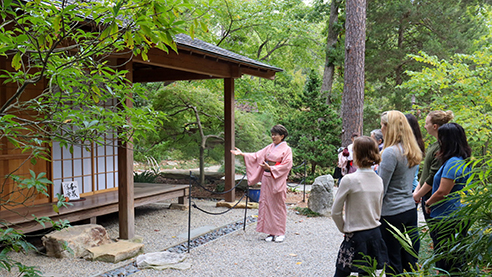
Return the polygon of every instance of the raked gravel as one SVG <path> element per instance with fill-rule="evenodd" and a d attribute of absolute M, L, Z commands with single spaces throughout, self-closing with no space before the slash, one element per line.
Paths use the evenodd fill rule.
<path fill-rule="evenodd" d="M 192 268 L 182 271 L 169 269 L 161 271 L 146 269 L 130 275 L 135 277 L 142 276 L 281 276 L 332 276 L 339 246 L 343 238 L 330 217 L 309 218 L 298 214 L 289 206 L 288 212 L 286 240 L 281 243 L 267 242 L 263 240 L 266 235 L 255 231 L 256 223 L 247 225 L 246 230 L 239 230 L 192 249 L 186 261 L 192 264 Z M 135 234 L 144 238 L 145 253 L 161 251 L 187 240 L 179 236 L 187 233 L 188 223 L 188 211 L 169 209 L 167 203 L 157 203 L 135 208 Z M 129 264 L 132 259 L 115 264 L 100 262 L 92 262 L 81 259 L 59 259 L 47 257 L 34 253 L 11 253 L 9 257 L 26 265 L 38 267 L 45 276 L 95 276 Z M 244 209 L 235 209 L 223 215 L 209 215 L 193 208 L 191 229 L 207 226 L 221 227 L 244 218 Z M 118 237 L 118 220 L 116 214 L 98 218 L 98 223 L 106 228 L 110 237 L 114 239 Z M 216 201 L 193 199 L 197 206 L 212 212 L 223 212 L 226 208 L 216 207 Z M 19 276 L 17 271 L 10 272 L 0 271 L 0 276 Z M 248 215 L 257 215 L 257 210 L 248 210 Z"/>

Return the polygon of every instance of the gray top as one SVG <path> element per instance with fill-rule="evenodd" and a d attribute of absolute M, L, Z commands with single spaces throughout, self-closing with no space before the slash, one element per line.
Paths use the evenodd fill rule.
<path fill-rule="evenodd" d="M 382 156 L 382 161 L 378 169 L 379 175 L 383 179 L 384 195 L 381 216 L 389 216 L 396 215 L 415 208 L 415 204 L 412 193 L 412 185 L 416 170 L 417 170 L 417 165 L 409 169 L 407 159 L 403 154 L 401 143 L 384 149 Z"/>

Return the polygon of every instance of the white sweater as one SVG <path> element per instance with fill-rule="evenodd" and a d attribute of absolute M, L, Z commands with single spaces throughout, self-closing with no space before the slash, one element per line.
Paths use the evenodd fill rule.
<path fill-rule="evenodd" d="M 344 176 L 341 182 L 332 207 L 332 217 L 341 233 L 351 233 L 357 231 L 367 230 L 375 228 L 381 225 L 380 220 L 383 197 L 384 192 L 382 179 L 370 168 L 362 168 L 351 174 Z M 343 216 L 343 209 L 345 205 L 345 216 Z"/>

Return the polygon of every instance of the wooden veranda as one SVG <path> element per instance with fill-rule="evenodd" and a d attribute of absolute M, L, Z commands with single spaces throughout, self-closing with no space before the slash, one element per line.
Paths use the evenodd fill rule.
<path fill-rule="evenodd" d="M 67 220 L 70 222 L 75 222 L 83 220 L 90 220 L 90 223 L 96 223 L 96 217 L 116 212 L 119 210 L 118 203 L 118 194 L 115 190 L 84 197 L 77 201 L 71 201 L 69 206 L 60 208 L 57 214 L 52 207 L 53 203 L 47 203 L 8 210 L 0 211 L 0 219 L 10 222 L 10 226 L 25 233 L 36 231 L 44 228 L 43 226 L 32 219 L 33 213 L 37 218 L 48 217 L 54 221 Z M 178 198 L 178 204 L 184 204 L 189 190 L 189 185 L 160 184 L 150 183 L 135 183 L 134 192 L 134 207 L 169 199 Z M 51 223 L 46 222 L 46 227 L 52 227 Z"/>

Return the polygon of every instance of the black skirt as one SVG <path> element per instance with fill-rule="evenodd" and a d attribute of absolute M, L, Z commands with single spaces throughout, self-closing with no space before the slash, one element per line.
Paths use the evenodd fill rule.
<path fill-rule="evenodd" d="M 341 245 L 339 251 L 336 264 L 337 269 L 346 272 L 351 272 L 366 273 L 360 266 L 371 267 L 374 260 L 377 261 L 377 269 L 382 269 L 389 261 L 386 246 L 382 238 L 379 227 L 369 230 L 359 231 L 352 233 L 345 233 L 344 240 Z M 367 257 L 363 256 L 367 256 L 371 258 L 371 263 L 367 262 Z"/>

